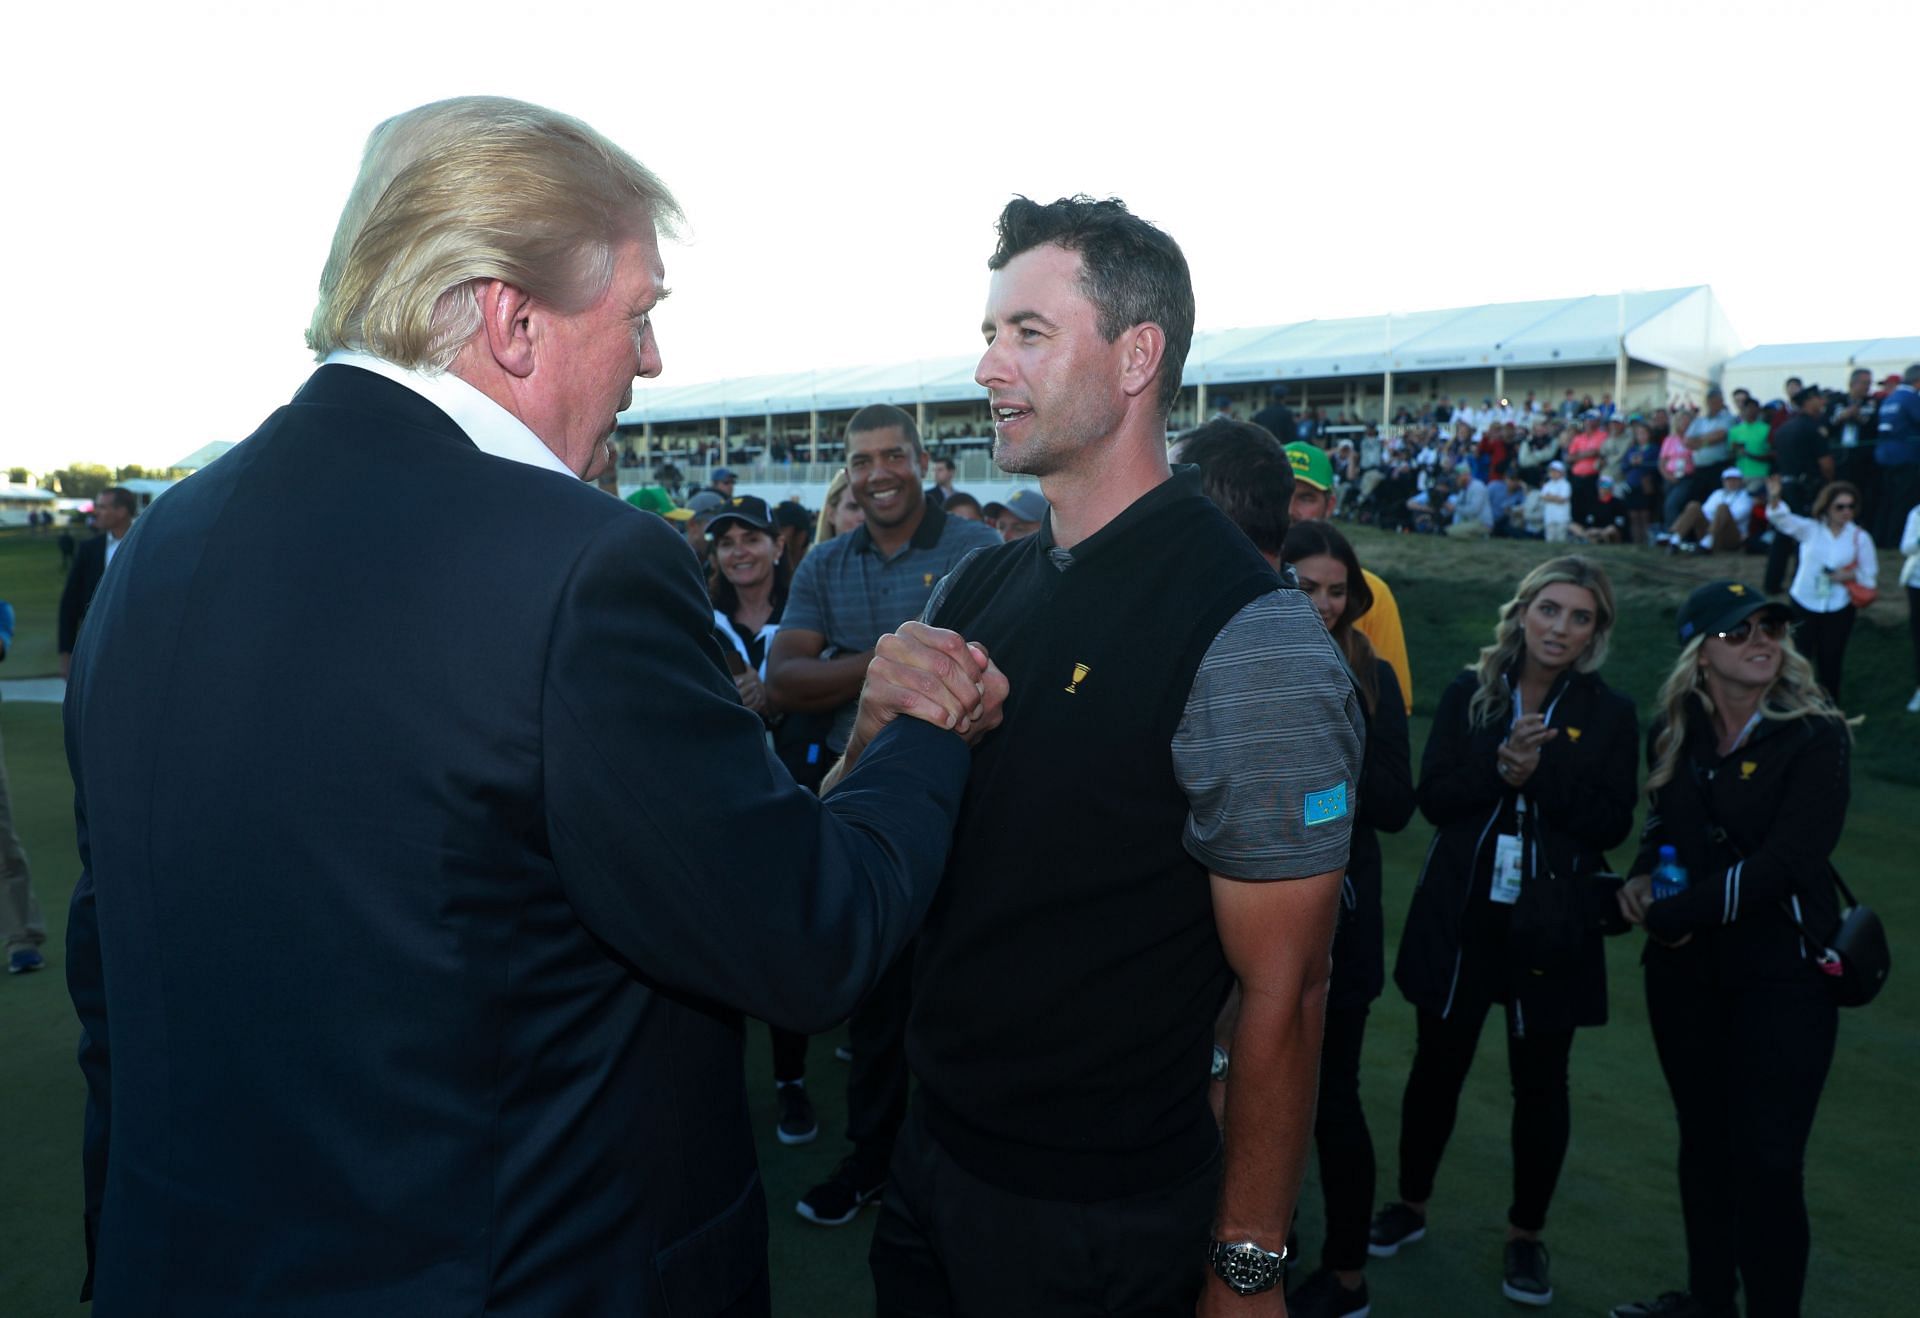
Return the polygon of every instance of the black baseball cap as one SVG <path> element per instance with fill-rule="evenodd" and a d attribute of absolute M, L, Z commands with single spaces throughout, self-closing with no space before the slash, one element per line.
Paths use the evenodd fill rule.
<path fill-rule="evenodd" d="M 773 525 L 783 528 L 792 527 L 811 529 L 815 526 L 816 515 L 794 500 L 789 499 L 775 506 L 772 512 Z"/>
<path fill-rule="evenodd" d="M 1758 589 L 1733 581 L 1715 581 L 1702 586 L 1693 591 L 1681 608 L 1678 617 L 1678 639 L 1683 646 L 1699 635 L 1729 631 L 1757 613 L 1770 610 L 1784 615 L 1785 609 Z"/>
<path fill-rule="evenodd" d="M 771 515 L 765 501 L 758 496 L 744 495 L 735 497 L 727 507 L 714 513 L 706 524 L 705 533 L 709 538 L 716 539 L 725 533 L 729 524 L 737 522 L 756 530 L 767 532 L 771 530 L 773 524 Z"/>

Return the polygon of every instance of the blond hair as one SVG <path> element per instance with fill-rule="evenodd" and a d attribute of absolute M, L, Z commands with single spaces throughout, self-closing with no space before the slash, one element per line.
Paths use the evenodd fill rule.
<path fill-rule="evenodd" d="M 1674 668 L 1662 684 L 1659 697 L 1664 725 L 1654 744 L 1655 763 L 1645 786 L 1650 798 L 1676 775 L 1685 740 L 1686 720 L 1690 703 L 1695 701 L 1710 719 L 1716 710 L 1705 681 L 1700 655 L 1709 634 L 1703 632 L 1685 644 Z M 1846 726 L 1845 717 L 1820 688 L 1810 662 L 1796 650 L 1789 636 L 1781 638 L 1782 661 L 1781 670 L 1762 698 L 1757 711 L 1762 720 L 1787 721 L 1805 718 L 1830 718 Z"/>
<path fill-rule="evenodd" d="M 1596 604 L 1595 630 L 1586 650 L 1575 660 L 1575 670 L 1583 673 L 1595 671 L 1604 663 L 1608 648 L 1610 630 L 1615 618 L 1615 602 L 1609 577 L 1599 565 L 1579 555 L 1568 555 L 1544 561 L 1522 579 L 1513 598 L 1501 607 L 1493 644 L 1483 647 L 1474 666 L 1480 683 L 1470 703 L 1470 726 L 1494 726 L 1507 716 L 1512 698 L 1506 675 L 1525 649 L 1524 616 L 1534 600 L 1547 586 L 1563 583 L 1585 588 L 1593 594 Z"/>
<path fill-rule="evenodd" d="M 360 172 L 342 214 L 320 283 L 319 298 L 306 338 L 318 359 L 339 348 L 358 349 L 408 368 L 444 370 L 482 325 L 472 286 L 479 281 L 499 279 L 566 313 L 580 311 L 601 297 L 611 283 L 615 247 L 652 229 L 672 234 L 683 217 L 678 204 L 657 177 L 582 121 L 538 106 L 501 97 L 463 97 L 422 106 L 381 123 L 369 136 Z"/>
<path fill-rule="evenodd" d="M 838 502 L 849 486 L 849 476 L 844 468 L 835 474 L 827 490 L 823 505 L 816 522 L 814 541 L 816 545 L 835 536 L 834 515 Z"/>

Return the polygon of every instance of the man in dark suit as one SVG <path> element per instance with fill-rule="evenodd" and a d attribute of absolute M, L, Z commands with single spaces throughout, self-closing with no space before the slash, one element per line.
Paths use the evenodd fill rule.
<path fill-rule="evenodd" d="M 246 441 L 147 510 L 102 584 L 75 656 L 66 711 L 82 866 L 70 917 L 68 960 L 88 1090 L 84 1169 L 95 1315 L 760 1315 L 768 1310 L 765 1209 L 745 1107 L 740 1012 L 809 1032 L 843 1018 L 904 945 L 931 900 L 968 769 L 967 736 L 997 722 L 1003 679 L 956 636 L 910 625 L 878 647 L 860 716 L 880 740 L 828 802 L 800 790 L 767 751 L 760 719 L 740 705 L 711 636 L 711 608 L 686 543 L 667 523 L 593 489 L 634 377 L 661 370 L 649 313 L 665 292 L 656 235 L 679 211 L 658 179 L 583 123 L 518 102 L 471 97 L 421 108 L 377 128 L 339 229 L 309 339 L 326 364 Z"/>
<path fill-rule="evenodd" d="M 138 511 L 138 503 L 132 492 L 122 487 L 108 487 L 95 498 L 94 521 L 99 534 L 79 546 L 60 599 L 58 619 L 58 650 L 63 678 L 68 676 L 73 652 L 80 628 L 110 561 L 116 554 Z"/>

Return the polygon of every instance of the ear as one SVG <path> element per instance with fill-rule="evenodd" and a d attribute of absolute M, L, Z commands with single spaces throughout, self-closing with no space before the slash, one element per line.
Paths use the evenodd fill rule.
<path fill-rule="evenodd" d="M 1125 330 L 1115 344 L 1123 352 L 1121 385 L 1128 397 L 1137 397 L 1156 387 L 1157 379 L 1166 349 L 1166 338 L 1163 329 L 1153 322 L 1144 322 Z"/>
<path fill-rule="evenodd" d="M 475 293 L 476 301 L 481 313 L 486 350 L 502 371 L 517 378 L 525 378 L 531 375 L 535 366 L 534 335 L 532 321 L 534 312 L 533 299 L 524 290 L 500 280 L 490 280 L 480 284 Z"/>

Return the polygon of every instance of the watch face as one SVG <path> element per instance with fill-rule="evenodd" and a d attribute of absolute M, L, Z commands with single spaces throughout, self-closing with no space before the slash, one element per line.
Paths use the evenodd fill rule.
<path fill-rule="evenodd" d="M 1246 1295 L 1260 1293 L 1277 1285 L 1283 1274 L 1284 1254 L 1276 1254 L 1263 1249 L 1249 1240 L 1230 1245 L 1214 1244 L 1213 1264 L 1216 1274 L 1239 1294 Z"/>

